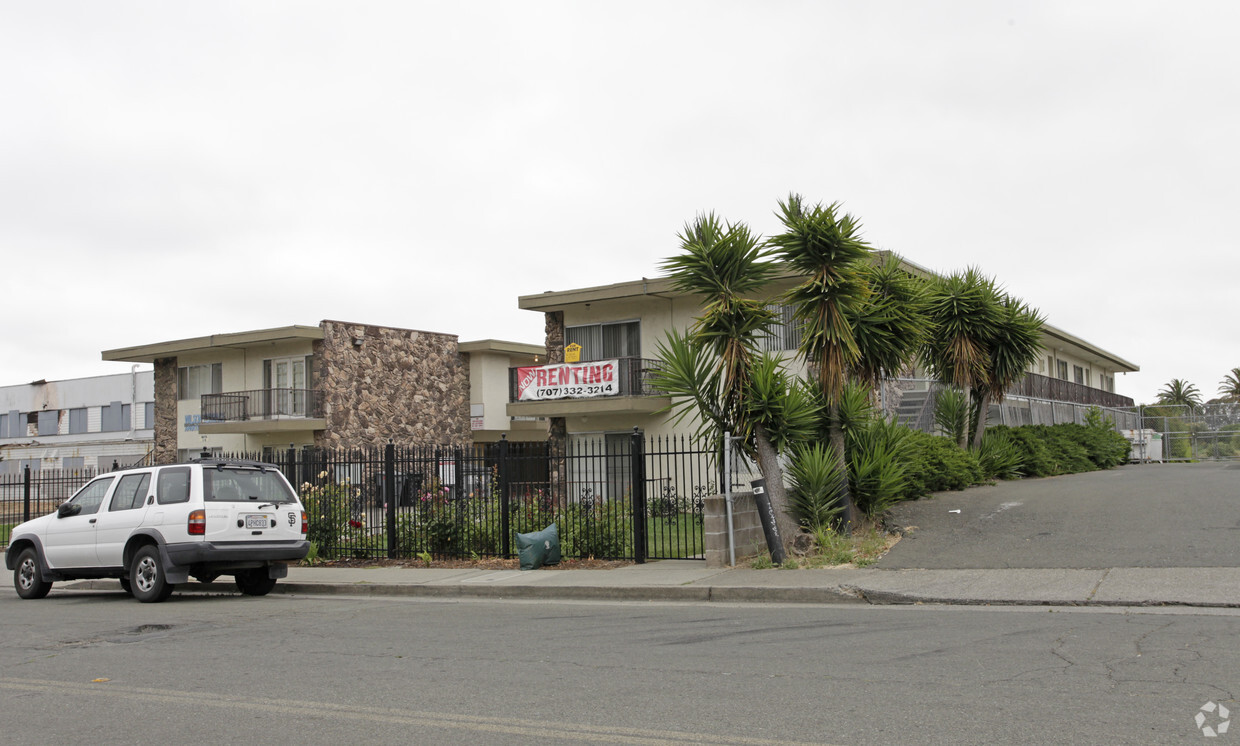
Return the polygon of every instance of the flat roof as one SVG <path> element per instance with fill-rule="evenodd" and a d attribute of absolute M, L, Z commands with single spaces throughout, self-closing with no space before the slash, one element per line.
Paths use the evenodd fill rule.
<path fill-rule="evenodd" d="M 461 353 L 482 352 L 493 352 L 500 353 L 539 356 L 545 354 L 545 346 L 541 344 L 532 344 L 492 339 L 486 339 L 459 343 L 458 348 Z"/>
<path fill-rule="evenodd" d="M 648 278 L 644 277 L 639 280 L 563 291 L 547 291 L 543 293 L 519 296 L 518 305 L 520 309 L 546 312 L 559 309 L 567 305 L 634 298 L 649 295 L 685 295 L 675 290 L 669 277 Z M 1139 372 L 1139 366 L 1057 327 L 1044 322 L 1043 327 L 1044 346 L 1053 348 L 1055 343 L 1069 345 L 1082 351 L 1091 362 L 1101 363 L 1120 372 Z M 898 257 L 908 271 L 919 276 L 938 276 L 935 272 L 902 258 Z M 775 279 L 784 279 L 794 277 L 794 273 L 780 273 Z"/>
<path fill-rule="evenodd" d="M 295 325 L 268 329 L 212 335 L 102 351 L 102 360 L 107 361 L 142 362 L 151 363 L 156 359 L 176 356 L 180 354 L 217 348 L 241 348 L 263 343 L 302 340 L 321 340 L 324 336 L 322 329 L 317 326 Z"/>

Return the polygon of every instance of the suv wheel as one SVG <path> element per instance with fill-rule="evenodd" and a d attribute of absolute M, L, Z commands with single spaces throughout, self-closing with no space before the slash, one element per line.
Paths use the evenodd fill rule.
<path fill-rule="evenodd" d="M 266 567 L 238 572 L 235 576 L 236 585 L 241 594 L 253 596 L 265 596 L 274 588 L 277 579 L 269 577 Z"/>
<path fill-rule="evenodd" d="M 136 552 L 130 572 L 130 583 L 133 596 L 144 603 L 162 602 L 170 596 L 174 587 L 167 583 L 158 548 L 153 545 L 146 545 Z"/>
<path fill-rule="evenodd" d="M 32 548 L 26 548 L 19 554 L 14 573 L 14 585 L 19 596 L 24 599 L 38 599 L 47 596 L 53 583 L 43 580 L 36 551 Z"/>

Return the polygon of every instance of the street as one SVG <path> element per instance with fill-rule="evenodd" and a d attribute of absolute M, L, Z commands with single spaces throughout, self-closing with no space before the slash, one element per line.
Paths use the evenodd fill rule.
<path fill-rule="evenodd" d="M 506 743 L 1055 743 L 1109 742 L 1177 743 L 1202 737 L 1193 718 L 1208 701 L 1232 705 L 1240 685 L 1240 616 L 1229 610 L 894 606 L 783 606 L 422 600 L 413 598 L 265 597 L 180 594 L 162 605 L 140 605 L 118 593 L 55 590 L 43 601 L 20 601 L 7 589 L 0 598 L 0 731 L 10 743 Z"/>

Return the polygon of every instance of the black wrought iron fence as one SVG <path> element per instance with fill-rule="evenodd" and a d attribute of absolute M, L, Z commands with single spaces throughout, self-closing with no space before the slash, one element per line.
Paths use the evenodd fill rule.
<path fill-rule="evenodd" d="M 54 511 L 58 505 L 73 495 L 78 489 L 97 475 L 95 469 L 65 470 L 32 470 L 27 467 L 15 473 L 0 474 L 0 525 L 15 524 Z"/>
<path fill-rule="evenodd" d="M 309 537 L 319 558 L 458 558 L 515 556 L 514 535 L 557 525 L 564 557 L 630 560 L 703 558 L 702 508 L 705 497 L 719 490 L 718 460 L 710 449 L 687 438 L 648 438 L 636 433 L 572 438 L 561 448 L 545 442 L 507 442 L 457 447 L 396 447 L 343 450 L 305 448 L 259 453 L 227 453 L 223 457 L 266 461 L 278 465 L 298 491 L 308 514 Z M 95 475 L 91 472 L 62 473 L 36 472 L 24 482 L 9 475 L 0 479 L 0 493 L 10 522 L 51 511 Z"/>

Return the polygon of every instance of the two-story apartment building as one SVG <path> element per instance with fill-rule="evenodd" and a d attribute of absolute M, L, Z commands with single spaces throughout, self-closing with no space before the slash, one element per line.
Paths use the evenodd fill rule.
<path fill-rule="evenodd" d="M 128 373 L 52 381 L 41 380 L 26 384 L 0 387 L 0 474 L 15 474 L 28 465 L 33 472 L 43 469 L 83 470 L 110 469 L 115 465 L 127 466 L 142 460 L 152 449 L 154 408 L 152 371 L 138 371 L 135 367 Z"/>
<path fill-rule="evenodd" d="M 654 436 L 686 429 L 673 424 L 664 410 L 672 400 L 649 386 L 649 373 L 657 364 L 657 347 L 671 329 L 686 330 L 701 311 L 700 299 L 676 291 L 668 278 L 643 278 L 638 281 L 521 296 L 518 307 L 545 314 L 547 363 L 563 363 L 567 354 L 582 361 L 615 361 L 615 389 L 600 394 L 588 385 L 573 388 L 576 394 L 538 385 L 530 370 L 510 372 L 509 415 L 547 417 L 556 436 L 614 434 L 617 438 L 637 427 Z M 1052 325 L 1043 326 L 1043 353 L 1011 396 L 1113 407 L 1132 407 L 1132 400 L 1115 392 L 1115 375 L 1138 370 L 1137 366 L 1119 356 Z M 883 387 L 883 407 L 890 413 L 900 413 L 908 421 L 927 416 L 927 383 L 914 371 L 904 371 L 901 380 L 894 379 Z M 765 343 L 768 352 L 794 354 L 800 339 L 789 308 L 772 301 L 780 320 Z M 770 286 L 771 299 L 798 280 L 786 274 Z M 905 261 L 908 271 L 925 276 L 929 271 Z"/>
<path fill-rule="evenodd" d="M 218 452 L 253 452 L 307 446 L 354 448 L 395 443 L 439 444 L 494 441 L 503 433 L 514 439 L 544 439 L 546 422 L 526 419 L 514 421 L 504 412 L 504 398 L 487 401 L 488 392 L 502 389 L 510 366 L 531 364 L 544 352 L 541 346 L 491 340 L 461 344 L 455 335 L 374 325 L 325 320 L 314 326 L 291 326 L 176 340 L 105 351 L 102 359 L 154 364 L 154 456 L 157 464 L 181 460 L 205 449 Z"/>

